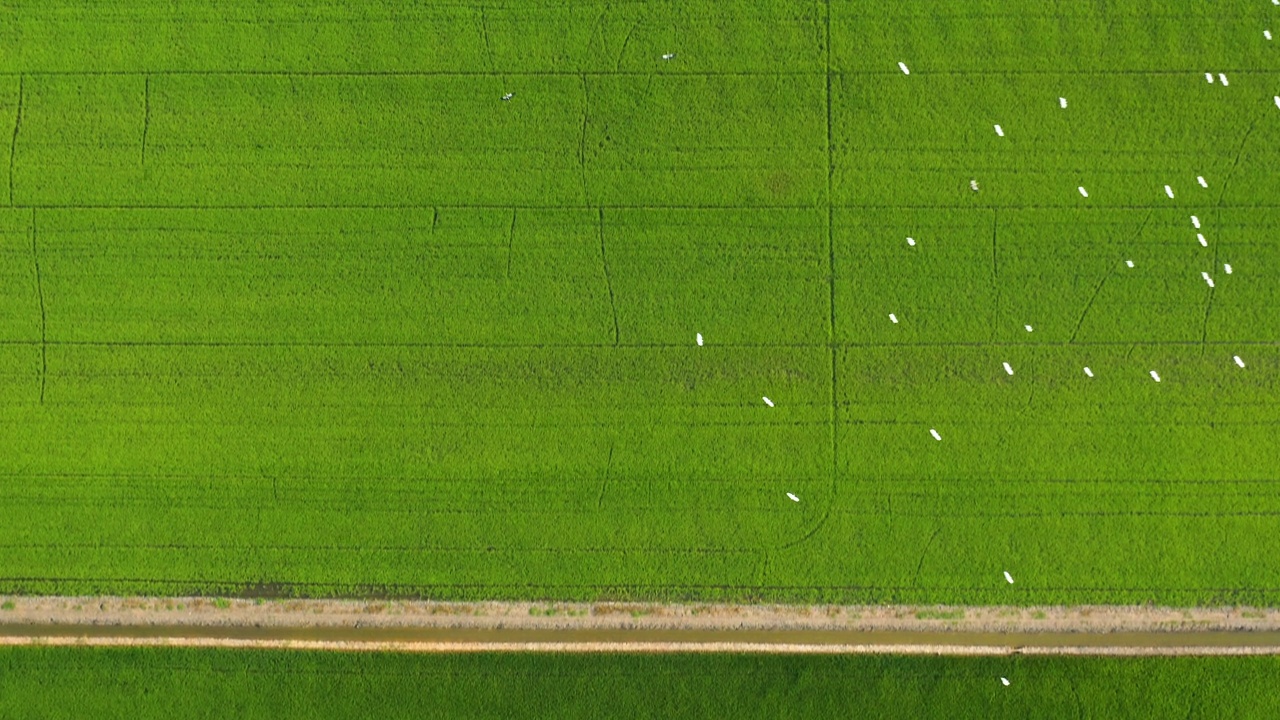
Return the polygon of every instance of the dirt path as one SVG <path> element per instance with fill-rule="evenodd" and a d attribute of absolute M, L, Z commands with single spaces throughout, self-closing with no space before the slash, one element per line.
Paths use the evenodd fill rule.
<path fill-rule="evenodd" d="M 1104 606 L 1065 607 L 749 606 L 716 605 L 469 603 L 395 602 L 316 600 L 251 601 L 198 598 L 132 598 L 0 597 L 0 644 L 161 645 L 443 652 L 491 651 L 638 652 L 806 652 L 829 653 L 882 652 L 944 654 L 1280 654 L 1280 610 L 1239 608 L 1184 609 Z"/>

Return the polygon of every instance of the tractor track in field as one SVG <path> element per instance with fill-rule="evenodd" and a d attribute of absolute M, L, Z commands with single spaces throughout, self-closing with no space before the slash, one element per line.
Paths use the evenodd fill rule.
<path fill-rule="evenodd" d="M 0 597 L 0 645 L 240 647 L 312 650 L 427 652 L 647 652 L 864 653 L 971 655 L 1230 655 L 1280 654 L 1280 609 L 1095 606 L 1019 608 L 1012 607 L 701 605 L 631 603 L 444 603 L 420 601 L 295 600 L 130 597 Z"/>

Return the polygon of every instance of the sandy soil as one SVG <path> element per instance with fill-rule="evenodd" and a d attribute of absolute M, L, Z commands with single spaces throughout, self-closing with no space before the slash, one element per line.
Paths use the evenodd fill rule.
<path fill-rule="evenodd" d="M 1066 607 L 764 606 L 634 604 L 449 603 L 327 600 L 225 600 L 205 598 L 0 597 L 0 645 L 141 645 L 282 648 L 353 651 L 476 652 L 480 651 L 882 653 L 993 655 L 1014 654 L 1171 655 L 1178 654 L 1280 654 L 1280 610 L 1243 608 L 1178 608 L 1099 606 Z"/>
<path fill-rule="evenodd" d="M 1280 631 L 1280 608 L 1176 608 L 1113 606 L 1036 607 L 700 605 L 652 604 L 443 603 L 411 601 L 302 600 L 253 600 L 198 598 L 0 596 L 0 624 L 55 624 L 183 626 L 405 628 L 648 629 L 874 630 L 998 632 L 1073 632 Z"/>

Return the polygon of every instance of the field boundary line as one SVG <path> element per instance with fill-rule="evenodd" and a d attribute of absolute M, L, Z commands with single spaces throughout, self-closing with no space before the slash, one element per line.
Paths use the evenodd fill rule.
<path fill-rule="evenodd" d="M 1101 281 L 1097 284 L 1078 320 L 1067 343 L 1074 345 L 1079 332 L 1086 318 L 1101 290 L 1114 271 L 1113 265 L 1104 275 Z"/>
<path fill-rule="evenodd" d="M 23 113 L 25 75 L 20 73 L 19 80 L 18 99 L 14 125 L 11 141 L 8 184 L 9 188 L 9 203 L 10 207 L 16 207 L 14 200 L 14 177 L 16 149 Z"/>
<path fill-rule="evenodd" d="M 39 403 L 44 404 L 47 376 L 47 319 L 37 241 L 36 211 L 32 209 L 30 216 L 31 250 L 40 315 L 40 353 L 41 359 Z"/>
<path fill-rule="evenodd" d="M 1217 202 L 1214 208 L 1216 219 L 1220 220 L 1224 201 L 1229 183 L 1233 178 L 1248 141 L 1257 125 L 1264 115 L 1258 115 L 1246 130 L 1236 151 L 1231 165 L 1223 179 Z M 1216 290 L 1215 286 L 1209 286 L 1202 324 L 1201 341 L 1201 357 L 1207 353 L 1207 341 L 1208 327 L 1213 303 L 1216 297 Z M 1215 272 L 1219 265 L 1219 254 L 1220 242 L 1214 242 L 1213 247 L 1213 268 Z"/>
<path fill-rule="evenodd" d="M 578 160 L 583 196 L 583 206 L 589 206 L 591 200 L 588 187 L 588 181 L 586 165 L 586 142 L 590 105 L 590 101 L 586 75 L 582 73 L 580 77 L 584 103 L 578 148 Z"/>
<path fill-rule="evenodd" d="M 145 168 L 146 162 L 147 141 L 148 137 L 151 112 L 151 95 L 150 84 L 151 76 L 149 73 L 145 76 L 144 89 L 144 123 L 141 146 L 141 163 Z"/>
<path fill-rule="evenodd" d="M 998 270 L 997 247 L 998 208 L 993 207 L 992 228 L 992 284 L 994 292 L 994 303 L 992 313 L 990 339 L 993 343 L 998 335 L 998 327 L 1000 318 L 1001 286 L 999 282 Z"/>
<path fill-rule="evenodd" d="M 47 345 L 58 347 L 186 347 L 213 348 L 323 348 L 454 349 L 534 350 L 606 349 L 611 348 L 642 350 L 686 348 L 687 344 L 676 342 L 600 343 L 526 342 L 477 342 L 347 341 L 313 341 L 131 340 L 50 340 Z M 836 342 L 837 348 L 895 348 L 899 349 L 946 348 L 1064 348 L 1069 346 L 1084 347 L 1199 347 L 1203 345 L 1242 347 L 1280 347 L 1280 340 L 1201 341 L 1197 340 L 1149 341 L 1099 341 L 1077 342 L 1062 341 L 1022 342 L 1015 341 L 995 342 Z M 812 343 L 718 343 L 719 348 L 742 350 L 816 350 L 828 348 L 831 343 L 816 342 Z M 24 346 L 41 344 L 37 340 L 0 339 L 0 346 Z"/>
<path fill-rule="evenodd" d="M 610 478 L 615 446 L 611 443 L 609 449 L 607 461 L 601 484 L 597 500 L 597 510 L 602 510 L 605 496 Z"/>
<path fill-rule="evenodd" d="M 811 204 L 755 204 L 623 203 L 594 203 L 590 204 L 470 203 L 411 202 L 397 203 L 330 203 L 198 204 L 180 203 L 158 204 L 132 203 L 35 203 L 12 204 L 17 209 L 66 210 L 131 210 L 142 211 L 161 210 L 210 211 L 369 210 L 403 210 L 452 209 L 568 211 L 573 210 L 588 212 L 602 208 L 607 210 L 698 211 L 807 211 L 817 215 L 823 210 Z M 909 204 L 848 203 L 832 205 L 837 210 L 927 210 L 965 212 L 985 212 L 986 208 L 974 208 L 956 204 Z M 1009 204 L 1001 207 L 1007 211 L 1063 210 L 1070 207 L 1065 204 Z M 1252 203 L 1239 205 L 1221 205 L 1219 209 L 1236 210 L 1280 209 L 1280 203 Z M 1100 212 L 1119 210 L 1152 210 L 1162 207 L 1154 204 L 1123 205 L 1117 204 L 1097 207 Z M 1168 241 L 1167 245 L 1175 245 L 1178 241 Z"/>
<path fill-rule="evenodd" d="M 598 233 L 602 265 L 609 298 L 613 324 L 613 347 L 620 347 L 620 338 L 619 325 L 616 304 L 610 269 L 607 259 L 604 232 L 604 207 L 598 207 Z"/>
<path fill-rule="evenodd" d="M 831 2 L 826 0 L 825 65 L 826 145 L 827 180 L 826 188 L 829 304 L 828 323 L 828 338 L 830 361 L 830 447 L 831 459 L 829 497 L 822 515 L 813 528 L 797 541 L 783 546 L 789 548 L 809 540 L 825 526 L 835 505 L 838 486 L 839 454 L 838 431 L 838 377 L 836 321 L 836 258 L 834 240 L 834 207 L 833 188 L 834 166 L 833 143 L 833 79 L 831 69 Z M 766 568 L 768 558 L 766 553 Z"/>
<path fill-rule="evenodd" d="M 508 281 L 511 276 L 511 271 L 513 255 L 514 235 L 517 219 L 517 209 L 512 208 L 511 222 L 508 232 L 507 255 L 506 270 L 505 276 Z"/>
<path fill-rule="evenodd" d="M 0 78 L 24 75 L 56 77 L 109 77 L 155 75 L 168 76 L 213 77 L 241 76 L 252 77 L 335 78 L 430 77 L 488 77 L 502 79 L 509 77 L 546 77 L 571 78 L 584 74 L 591 76 L 649 77 L 655 73 L 648 70 L 514 70 L 495 67 L 490 70 L 327 70 L 243 69 L 235 70 L 185 69 L 49 70 L 31 69 L 0 71 Z M 1180 69 L 1009 69 L 912 70 L 913 75 L 932 76 L 1155 76 L 1203 75 L 1203 68 Z M 661 74 L 668 77 L 714 77 L 783 78 L 798 77 L 821 78 L 825 73 L 821 67 L 810 70 L 664 70 Z M 847 70 L 833 69 L 829 73 L 836 76 L 889 77 L 900 75 L 899 70 Z M 1217 70 L 1237 75 L 1270 75 L 1272 70 L 1238 67 Z"/>

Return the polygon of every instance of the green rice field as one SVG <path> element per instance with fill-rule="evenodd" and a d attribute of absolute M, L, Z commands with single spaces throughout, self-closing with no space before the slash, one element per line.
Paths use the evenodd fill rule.
<path fill-rule="evenodd" d="M 1280 441 L 1280 41 L 1280 8 L 1262 0 L 1085 2 L 1013 0 L 568 2 L 563 0 L 192 3 L 17 0 L 0 11 L 0 188 L 0 593 L 429 597 L 434 599 L 689 600 L 873 603 L 1280 603 Z"/>
<path fill-rule="evenodd" d="M 251 718 L 602 718 L 734 717 L 739 718 L 826 718 L 848 716 L 929 720 L 936 718 L 1274 718 L 1280 711 L 1280 697 L 1274 682 L 1280 661 L 1274 657 L 1131 658 L 1018 657 L 1010 658 L 961 658 L 898 656 L 586 655 L 525 654 L 485 655 L 398 655 L 197 649 L 5 648 L 0 651 L 0 713 L 8 717 Z"/>

